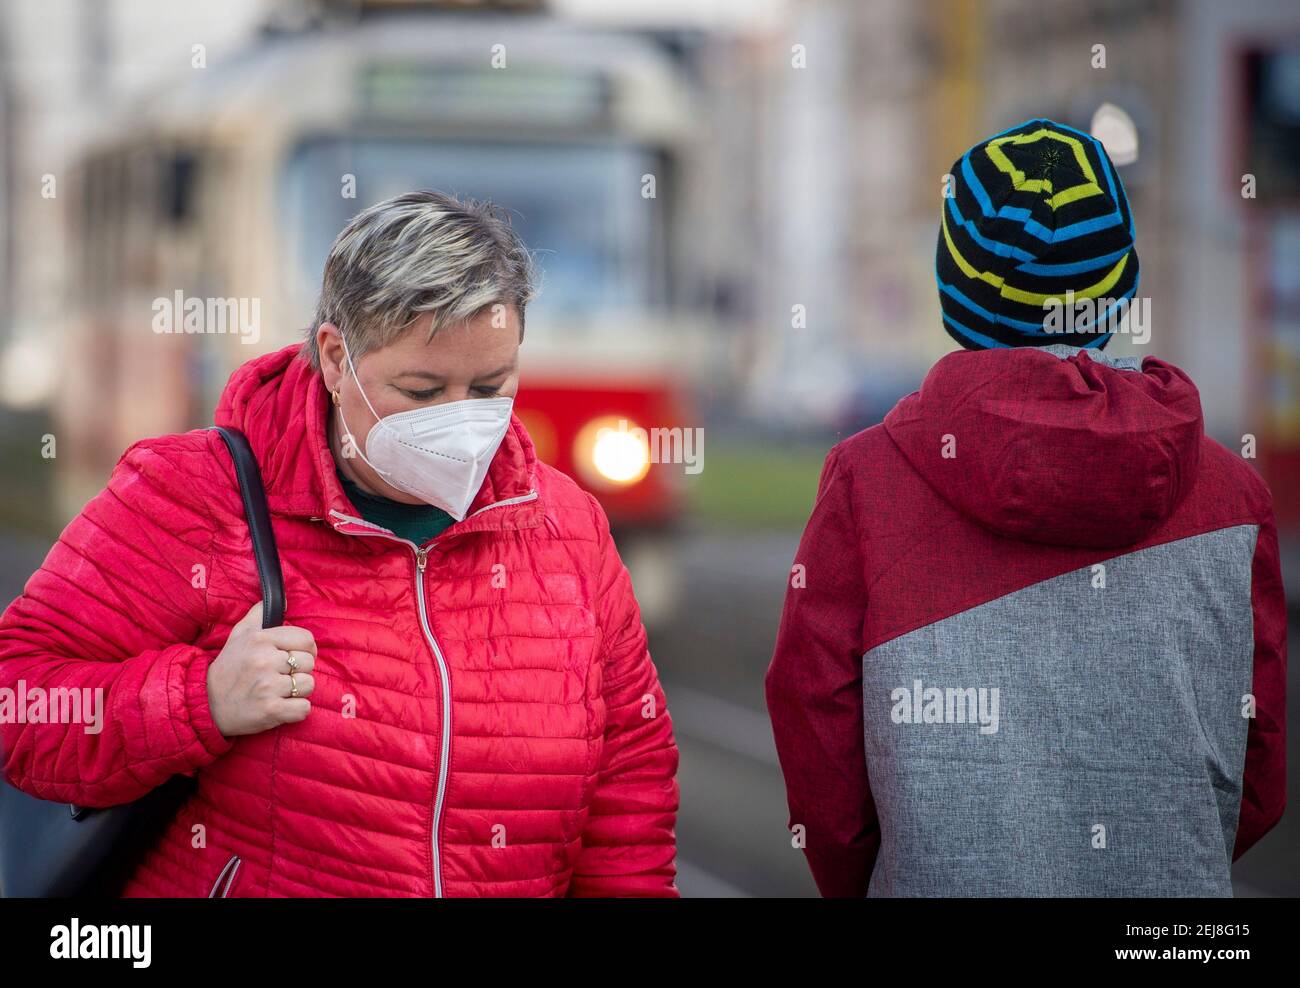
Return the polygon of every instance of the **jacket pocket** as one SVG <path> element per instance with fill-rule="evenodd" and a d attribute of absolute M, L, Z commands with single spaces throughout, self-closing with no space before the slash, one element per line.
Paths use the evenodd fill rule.
<path fill-rule="evenodd" d="M 230 857 L 217 876 L 209 893 L 209 898 L 225 898 L 230 896 L 242 864 L 242 859 L 236 855 Z"/>

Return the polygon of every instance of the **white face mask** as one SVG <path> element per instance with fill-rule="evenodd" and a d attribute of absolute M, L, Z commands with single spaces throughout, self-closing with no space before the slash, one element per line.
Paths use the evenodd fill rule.
<path fill-rule="evenodd" d="M 367 436 L 363 452 L 338 406 L 345 433 L 363 460 L 391 486 L 446 511 L 457 521 L 463 520 L 474 497 L 479 493 L 493 458 L 509 427 L 513 403 L 512 397 L 472 398 L 430 406 L 380 417 L 363 390 L 344 341 L 345 356 L 366 405 L 377 420 Z"/>

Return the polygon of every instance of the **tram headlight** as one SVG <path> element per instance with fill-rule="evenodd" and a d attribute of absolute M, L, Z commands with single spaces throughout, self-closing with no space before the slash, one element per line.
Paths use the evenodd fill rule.
<path fill-rule="evenodd" d="M 651 463 L 650 449 L 646 431 L 626 417 L 606 416 L 589 421 L 580 431 L 575 441 L 574 452 L 575 463 L 587 481 L 609 487 L 626 487 L 637 483 L 648 474 Z"/>

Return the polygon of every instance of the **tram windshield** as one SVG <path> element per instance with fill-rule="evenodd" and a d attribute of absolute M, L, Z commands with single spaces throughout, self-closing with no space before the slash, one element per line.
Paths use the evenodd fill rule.
<path fill-rule="evenodd" d="M 529 310 L 529 321 L 581 323 L 600 312 L 648 309 L 663 304 L 666 294 L 662 213 L 655 199 L 642 197 L 643 176 L 657 172 L 655 153 L 628 143 L 530 144 L 515 142 L 449 142 L 424 139 L 330 138 L 305 141 L 291 155 L 285 173 L 282 201 L 287 212 L 284 227 L 292 241 L 290 251 L 305 293 L 315 293 L 330 245 L 350 217 L 367 205 L 408 190 L 428 188 L 475 199 L 489 199 L 504 209 L 527 245 L 535 252 L 542 292 Z M 356 198 L 341 195 L 343 181 L 355 175 Z"/>

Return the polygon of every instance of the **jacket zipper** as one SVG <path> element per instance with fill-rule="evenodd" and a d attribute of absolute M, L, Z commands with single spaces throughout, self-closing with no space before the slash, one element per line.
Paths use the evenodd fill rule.
<path fill-rule="evenodd" d="M 228 897 L 239 869 L 243 860 L 238 856 L 232 856 L 223 867 L 217 877 L 209 894 L 209 898 L 219 897 L 224 898 Z"/>
<path fill-rule="evenodd" d="M 338 524 L 347 523 L 358 525 L 368 530 L 346 532 L 360 537 L 375 536 L 408 545 L 415 552 L 416 570 L 415 581 L 419 616 L 422 629 L 438 667 L 442 698 L 442 736 L 440 740 L 439 767 L 431 836 L 435 897 L 443 897 L 439 836 L 449 768 L 449 753 L 451 734 L 451 707 L 449 673 L 445 658 L 432 631 L 428 618 L 425 589 L 425 573 L 429 551 L 439 543 L 436 539 L 423 548 L 361 519 L 353 518 L 331 509 L 330 513 L 341 520 Z M 533 500 L 538 496 L 535 490 L 524 495 L 493 503 L 472 514 L 477 514 L 492 508 Z"/>
<path fill-rule="evenodd" d="M 435 897 L 443 897 L 440 855 L 440 828 L 449 767 L 452 710 L 450 692 L 449 671 L 444 657 L 433 633 L 428 619 L 425 586 L 425 570 L 431 546 L 416 549 L 418 603 L 421 625 L 437 661 L 440 679 L 443 705 L 438 778 L 431 834 L 431 844 L 434 873 Z"/>

